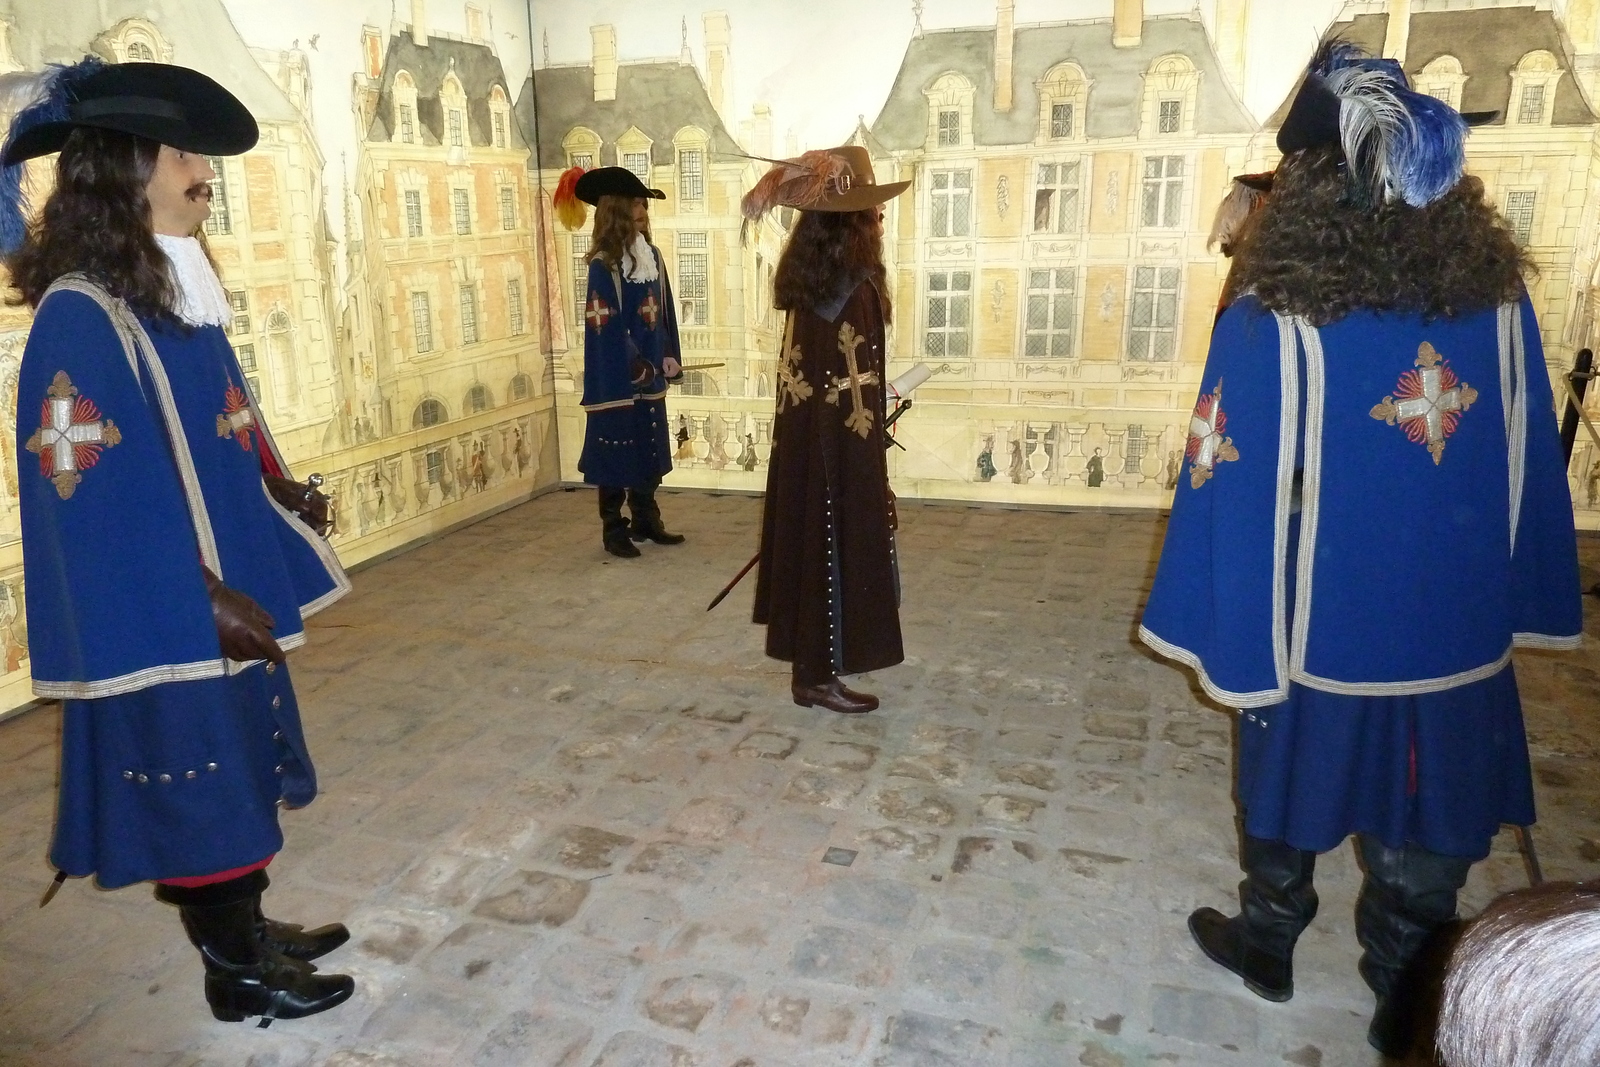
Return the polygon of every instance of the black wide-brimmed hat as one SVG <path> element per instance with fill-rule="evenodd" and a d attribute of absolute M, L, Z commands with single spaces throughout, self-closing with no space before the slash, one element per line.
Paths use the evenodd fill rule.
<path fill-rule="evenodd" d="M 52 71 L 39 101 L 17 115 L 0 157 L 0 167 L 12 166 L 34 157 L 60 151 L 74 128 L 91 127 L 133 134 L 184 151 L 212 155 L 237 155 L 255 146 L 260 132 L 254 117 L 233 94 L 203 73 L 178 65 L 137 62 L 108 65 L 90 58 L 82 63 Z"/>
<path fill-rule="evenodd" d="M 646 187 L 640 178 L 632 171 L 624 167 L 612 166 L 584 171 L 577 179 L 574 191 L 577 198 L 590 205 L 598 205 L 600 197 L 607 196 L 664 200 L 667 196 L 663 191 Z"/>

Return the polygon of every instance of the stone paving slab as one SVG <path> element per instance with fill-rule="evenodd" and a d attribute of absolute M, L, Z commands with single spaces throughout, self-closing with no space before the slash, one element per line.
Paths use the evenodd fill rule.
<path fill-rule="evenodd" d="M 1191 677 L 1142 651 L 1131 638 L 1163 527 L 1157 515 L 903 506 L 906 664 L 859 679 L 885 706 L 859 719 L 792 706 L 785 665 L 764 659 L 746 584 L 711 615 L 703 606 L 755 546 L 758 501 L 685 492 L 664 497 L 666 517 L 690 542 L 620 562 L 601 553 L 589 491 L 544 497 L 355 575 L 356 593 L 311 622 L 311 642 L 291 662 L 324 792 L 308 810 L 284 814 L 287 847 L 271 868 L 268 912 L 296 921 L 347 920 L 355 937 L 325 964 L 357 978 L 356 997 L 332 1013 L 262 1029 L 212 1021 L 202 999 L 199 967 L 172 914 L 140 887 L 107 894 L 75 881 L 41 912 L 60 716 L 46 707 L 0 726 L 0 1064 L 214 1067 L 1096 1067 L 1377 1064 L 1363 1037 L 1371 999 L 1356 973 L 1352 910 L 1360 874 L 1348 845 L 1318 862 L 1322 911 L 1297 952 L 1297 998 L 1269 1005 L 1199 955 L 1183 925 L 1195 905 L 1227 906 L 1238 882 L 1230 792 L 1233 716 L 1199 698 Z M 1583 653 L 1518 655 L 1542 818 L 1536 837 L 1550 878 L 1600 875 L 1600 660 Z M 1508 832 L 1470 879 L 1462 904 L 1469 912 L 1525 878 Z M 1600 565 L 1600 540 L 1584 540 L 1585 563 Z"/>

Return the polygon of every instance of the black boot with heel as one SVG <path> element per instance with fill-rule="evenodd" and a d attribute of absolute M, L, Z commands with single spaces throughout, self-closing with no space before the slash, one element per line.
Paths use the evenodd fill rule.
<path fill-rule="evenodd" d="M 157 884 L 155 894 L 158 900 L 178 906 L 186 934 L 201 954 L 205 969 L 205 996 L 215 1018 L 222 1021 L 241 1021 L 249 1016 L 260 1016 L 262 1028 L 276 1019 L 302 1018 L 331 1009 L 351 997 L 355 982 L 347 975 L 316 975 L 313 965 L 286 955 L 263 943 L 263 926 L 258 924 L 261 894 L 268 882 L 264 871 L 257 871 L 231 880 L 193 888 Z M 330 928 L 320 928 L 321 937 L 296 946 L 303 950 L 337 946 L 349 933 L 339 926 L 344 936 L 336 942 Z M 268 931 L 271 920 L 262 920 Z"/>
<path fill-rule="evenodd" d="M 1288 1001 L 1293 995 L 1292 956 L 1296 940 L 1316 915 L 1319 901 L 1312 883 L 1316 853 L 1294 848 L 1281 841 L 1243 836 L 1240 863 L 1247 876 L 1240 884 L 1241 914 L 1230 918 L 1211 908 L 1201 908 L 1192 913 L 1187 923 L 1194 939 L 1209 958 L 1241 977 L 1249 990 L 1270 1001 Z"/>
<path fill-rule="evenodd" d="M 598 488 L 599 508 L 602 524 L 603 545 L 607 553 L 620 558 L 637 558 L 642 554 L 633 544 L 629 534 L 629 522 L 621 513 L 627 497 L 627 489 L 602 486 Z"/>

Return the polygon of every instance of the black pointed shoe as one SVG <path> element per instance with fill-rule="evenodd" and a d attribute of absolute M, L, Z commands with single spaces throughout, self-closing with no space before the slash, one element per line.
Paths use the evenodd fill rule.
<path fill-rule="evenodd" d="M 676 545 L 684 543 L 686 539 L 684 535 L 668 533 L 658 519 L 654 524 L 642 524 L 636 521 L 632 525 L 630 529 L 630 536 L 633 541 L 640 541 L 648 540 L 660 545 Z"/>
<path fill-rule="evenodd" d="M 1189 916 L 1188 927 L 1195 941 L 1209 959 L 1239 976 L 1250 991 L 1267 1000 L 1275 1002 L 1287 1001 L 1293 997 L 1292 958 L 1274 955 L 1251 945 L 1242 918 L 1229 918 L 1212 908 L 1202 907 Z"/>
<path fill-rule="evenodd" d="M 259 939 L 264 948 L 295 960 L 310 961 L 330 953 L 347 942 L 350 937 L 349 931 L 342 923 L 334 923 L 307 930 L 299 924 L 285 923 L 266 918 L 257 908 L 256 922 Z"/>

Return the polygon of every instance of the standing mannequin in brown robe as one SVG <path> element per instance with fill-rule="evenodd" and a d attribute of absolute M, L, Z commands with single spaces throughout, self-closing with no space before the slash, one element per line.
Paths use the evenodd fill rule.
<path fill-rule="evenodd" d="M 775 274 L 775 306 L 788 312 L 778 371 L 777 401 L 753 620 L 767 626 L 766 654 L 792 663 L 792 694 L 796 703 L 852 714 L 876 709 L 878 698 L 848 689 L 838 677 L 892 666 L 903 660 L 893 535 L 893 496 L 888 486 L 885 452 L 885 330 L 891 311 L 882 259 L 882 205 L 910 183 L 876 186 L 865 149 L 847 147 L 817 152 L 777 165 L 745 199 L 745 215 L 752 220 L 774 206 L 797 207 L 801 213 Z"/>

